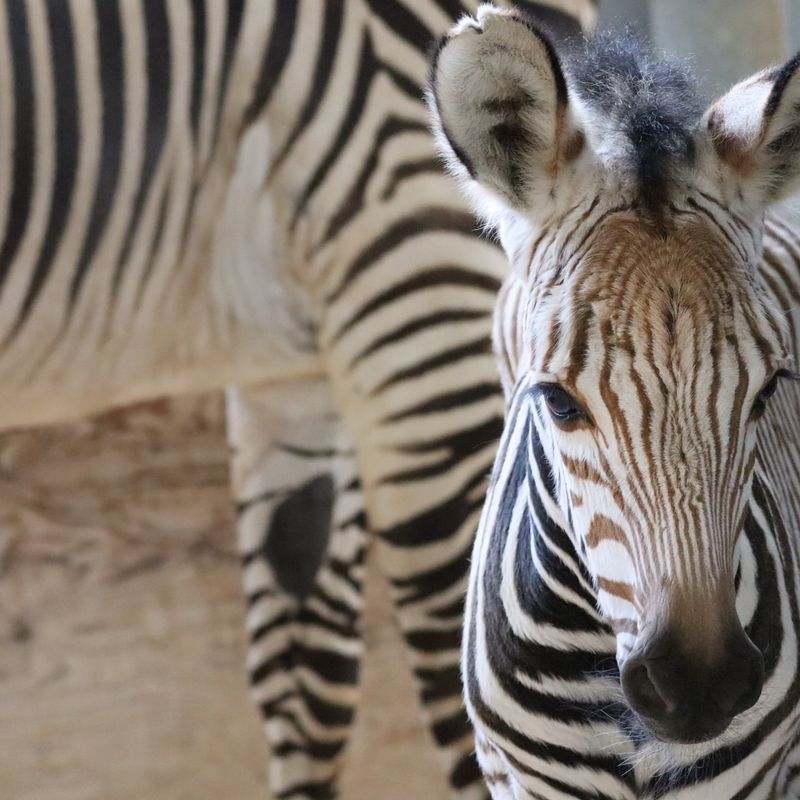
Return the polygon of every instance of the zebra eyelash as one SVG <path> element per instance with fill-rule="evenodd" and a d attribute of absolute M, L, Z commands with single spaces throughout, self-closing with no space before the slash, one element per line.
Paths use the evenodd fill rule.
<path fill-rule="evenodd" d="M 772 398 L 777 391 L 781 380 L 800 381 L 800 374 L 791 370 L 785 369 L 781 369 L 774 373 L 770 379 L 760 390 L 753 404 L 752 411 L 752 415 L 756 420 L 765 412 L 768 401 Z"/>
<path fill-rule="evenodd" d="M 573 395 L 558 383 L 545 381 L 534 385 L 530 391 L 534 399 L 542 399 L 549 412 L 551 417 L 558 426 L 565 430 L 570 430 L 580 424 L 593 424 L 590 416 L 581 402 L 576 399 Z M 560 414 L 556 408 L 555 399 L 561 399 L 573 404 L 570 413 Z"/>
<path fill-rule="evenodd" d="M 776 390 L 781 381 L 784 380 L 795 382 L 800 382 L 800 373 L 789 369 L 783 368 L 776 371 L 762 389 L 760 393 L 761 394 L 772 385 L 774 385 Z"/>

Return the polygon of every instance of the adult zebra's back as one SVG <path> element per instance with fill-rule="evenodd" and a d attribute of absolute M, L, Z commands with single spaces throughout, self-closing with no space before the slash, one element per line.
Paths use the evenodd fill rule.
<path fill-rule="evenodd" d="M 231 390 L 229 407 L 250 635 L 249 669 L 273 752 L 273 791 L 281 798 L 330 798 L 353 712 L 360 647 L 358 628 L 366 523 L 376 534 L 434 736 L 442 749 L 454 797 L 482 795 L 460 699 L 458 652 L 466 562 L 502 413 L 488 341 L 493 299 L 506 268 L 494 246 L 475 239 L 475 223 L 436 163 L 421 99 L 428 44 L 463 11 L 457 0 L 269 0 L 140 0 L 76 0 L 49 3 L 15 0 L 0 7 L 0 418 L 7 427 L 55 422 L 152 395 L 267 382 L 265 390 Z M 552 24 L 576 27 L 569 14 L 591 19 L 591 0 L 563 0 L 565 14 L 543 7 Z"/>

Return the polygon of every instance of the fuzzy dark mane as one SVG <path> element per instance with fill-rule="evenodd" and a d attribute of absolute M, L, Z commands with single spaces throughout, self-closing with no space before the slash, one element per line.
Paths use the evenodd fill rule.
<path fill-rule="evenodd" d="M 692 162 L 694 157 L 694 131 L 702 114 L 703 107 L 694 78 L 687 64 L 681 60 L 654 54 L 650 48 L 630 32 L 600 34 L 572 49 L 567 58 L 565 66 L 579 95 L 590 107 L 610 120 L 614 128 L 622 132 L 631 143 L 635 170 L 643 203 L 652 210 L 657 210 L 668 193 L 670 177 L 676 167 Z"/>

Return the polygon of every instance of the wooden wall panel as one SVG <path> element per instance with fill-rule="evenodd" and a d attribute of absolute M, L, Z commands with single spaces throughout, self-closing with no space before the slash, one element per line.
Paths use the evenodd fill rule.
<path fill-rule="evenodd" d="M 12 433 L 0 437 L 0 797 L 12 800 L 264 800 L 265 755 L 258 719 L 247 698 L 243 666 L 242 606 L 229 498 L 221 397 L 215 396 L 149 404 L 68 427 Z M 346 800 L 374 800 L 379 786 L 381 800 L 399 800 L 411 797 L 442 800 L 446 795 L 427 736 L 419 725 L 409 679 L 382 587 L 373 572 L 366 633 L 369 644 L 365 704 L 345 781 Z"/>

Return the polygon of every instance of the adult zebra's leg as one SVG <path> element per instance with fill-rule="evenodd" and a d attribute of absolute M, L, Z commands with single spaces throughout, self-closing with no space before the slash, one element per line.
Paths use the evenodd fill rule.
<path fill-rule="evenodd" d="M 470 800 L 488 797 L 475 759 L 473 734 L 463 706 L 459 664 L 463 609 L 470 553 L 502 424 L 503 405 L 495 361 L 490 345 L 492 312 L 504 270 L 499 252 L 488 242 L 475 238 L 473 217 L 454 208 L 450 183 L 436 177 L 412 194 L 426 206 L 409 210 L 389 235 L 383 232 L 390 226 L 380 218 L 364 227 L 376 236 L 348 259 L 341 255 L 326 275 L 331 284 L 320 306 L 324 311 L 320 329 L 321 345 L 343 415 L 356 443 L 370 531 L 375 532 L 380 566 L 388 581 L 427 720 L 445 765 L 453 799 Z M 443 194 L 447 202 L 436 207 L 437 191 Z"/>
<path fill-rule="evenodd" d="M 247 389 L 230 389 L 227 400 L 229 439 L 232 450 L 232 483 L 238 511 L 238 532 L 247 607 L 248 663 L 252 695 L 262 714 L 271 754 L 270 788 L 274 797 L 289 800 L 322 800 L 335 797 L 343 752 L 349 738 L 357 697 L 359 668 L 362 651 L 360 621 L 367 538 L 363 521 L 362 499 L 352 447 L 334 408 L 330 389 L 324 379 L 310 379 Z"/>

